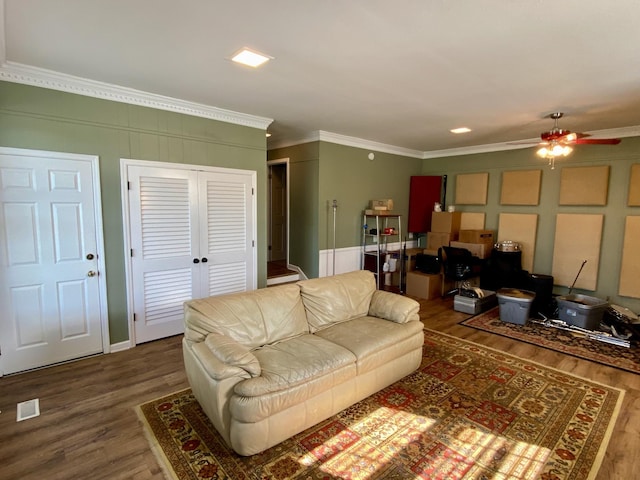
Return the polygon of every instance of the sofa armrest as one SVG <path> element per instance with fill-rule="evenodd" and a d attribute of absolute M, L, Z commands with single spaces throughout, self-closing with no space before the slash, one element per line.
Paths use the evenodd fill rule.
<path fill-rule="evenodd" d="M 226 336 L 212 333 L 208 335 L 204 342 L 187 342 L 190 348 L 210 377 L 218 381 L 233 377 L 243 378 L 247 379 L 261 375 L 261 368 L 258 360 L 247 347 L 243 346 Z"/>
<path fill-rule="evenodd" d="M 410 321 L 416 321 L 420 319 L 418 313 L 420 306 L 418 302 L 410 298 L 394 293 L 380 290 L 376 290 L 373 295 L 370 305 L 368 315 L 385 319 L 398 323 L 406 323 Z"/>
<path fill-rule="evenodd" d="M 224 335 L 214 333 L 210 333 L 206 338 L 204 343 L 210 350 L 215 358 L 226 365 L 240 368 L 248 373 L 251 377 L 255 377 L 261 375 L 261 367 L 259 361 L 253 354 L 248 347 L 243 345 Z"/>

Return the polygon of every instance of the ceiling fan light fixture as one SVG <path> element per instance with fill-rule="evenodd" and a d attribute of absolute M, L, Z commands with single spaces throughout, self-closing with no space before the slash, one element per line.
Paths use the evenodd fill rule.
<path fill-rule="evenodd" d="M 552 141 L 548 146 L 544 146 L 537 150 L 536 154 L 540 157 L 548 160 L 552 170 L 555 168 L 555 157 L 565 157 L 572 153 L 573 149 L 570 145 L 562 145 L 556 141 Z"/>

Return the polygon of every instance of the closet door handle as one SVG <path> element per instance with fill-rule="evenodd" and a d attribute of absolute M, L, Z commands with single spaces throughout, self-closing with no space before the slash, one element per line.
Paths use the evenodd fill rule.
<path fill-rule="evenodd" d="M 200 262 L 201 261 L 197 258 L 194 258 L 193 261 L 194 264 L 196 264 Z"/>
<path fill-rule="evenodd" d="M 205 257 L 204 257 L 201 259 L 202 263 L 207 263 L 208 261 L 209 260 Z"/>

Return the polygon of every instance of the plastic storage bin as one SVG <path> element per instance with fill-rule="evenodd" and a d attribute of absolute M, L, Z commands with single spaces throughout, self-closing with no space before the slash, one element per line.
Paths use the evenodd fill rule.
<path fill-rule="evenodd" d="M 493 307 L 497 304 L 496 292 L 487 290 L 482 290 L 483 298 L 474 298 L 461 295 L 455 295 L 454 300 L 454 310 L 460 312 L 471 314 L 477 314 L 485 311 Z"/>
<path fill-rule="evenodd" d="M 579 294 L 570 294 L 572 295 L 561 296 L 557 297 L 559 313 L 559 319 L 571 325 L 577 326 L 589 330 L 598 330 L 601 321 L 608 304 L 606 300 Z"/>
<path fill-rule="evenodd" d="M 536 293 L 526 290 L 511 288 L 500 288 L 497 292 L 500 319 L 505 322 L 523 325 L 527 323 L 530 317 L 531 306 Z"/>

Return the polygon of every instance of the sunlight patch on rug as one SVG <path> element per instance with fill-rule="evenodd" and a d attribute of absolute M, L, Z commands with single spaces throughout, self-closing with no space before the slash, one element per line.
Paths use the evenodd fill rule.
<path fill-rule="evenodd" d="M 242 458 L 226 446 L 188 389 L 139 406 L 139 413 L 152 441 L 160 451 L 157 456 L 174 478 L 181 480 L 222 478 L 237 479 L 370 479 L 443 478 L 452 479 L 491 478 L 542 478 L 549 480 L 594 478 L 601 462 L 625 392 L 434 331 L 426 330 L 422 364 L 416 372 L 309 429 L 257 455 Z"/>

